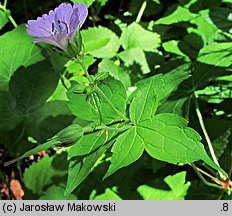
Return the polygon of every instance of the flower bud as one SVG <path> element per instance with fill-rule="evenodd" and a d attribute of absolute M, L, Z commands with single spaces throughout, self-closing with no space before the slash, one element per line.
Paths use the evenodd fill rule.
<path fill-rule="evenodd" d="M 83 135 L 84 134 L 83 129 L 80 125 L 76 124 L 72 124 L 62 130 L 51 139 L 56 139 L 58 141 L 62 143 L 62 145 L 67 145 L 72 144 L 78 141 Z"/>

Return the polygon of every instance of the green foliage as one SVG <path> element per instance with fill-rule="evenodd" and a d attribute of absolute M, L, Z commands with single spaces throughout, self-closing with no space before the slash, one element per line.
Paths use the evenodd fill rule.
<path fill-rule="evenodd" d="M 145 51 L 156 51 L 160 44 L 160 38 L 158 34 L 156 33 L 151 32 L 144 29 L 138 24 L 136 23 L 131 23 L 127 28 L 123 30 L 120 40 L 123 47 L 126 50 L 133 48 L 140 48 Z"/>
<path fill-rule="evenodd" d="M 58 186 L 51 186 L 43 193 L 45 194 L 41 194 L 43 195 L 39 197 L 39 200 L 76 200 L 77 198 L 73 194 L 67 195 L 69 196 L 64 196 L 64 189 L 65 191 L 64 187 Z"/>
<path fill-rule="evenodd" d="M 0 89 L 5 90 L 7 89 L 8 83 L 11 77 L 14 73 L 20 66 L 24 66 L 26 67 L 44 59 L 40 52 L 39 48 L 35 46 L 35 45 L 31 43 L 31 39 L 27 34 L 24 25 L 22 25 L 17 28 L 0 36 L 0 45 L 1 49 L 0 58 L 0 69 L 1 73 L 0 78 Z"/>
<path fill-rule="evenodd" d="M 95 200 L 121 200 L 121 198 L 112 190 L 108 188 L 107 188 L 105 192 L 106 193 L 104 193 L 100 195 L 95 196 L 94 199 Z"/>
<path fill-rule="evenodd" d="M 47 154 L 44 158 L 37 162 L 34 162 L 30 167 L 25 170 L 23 177 L 24 180 L 27 188 L 31 190 L 34 194 L 40 195 L 44 191 L 46 186 L 50 185 L 55 183 L 55 182 L 54 178 L 58 178 L 64 176 L 67 172 L 68 171 L 64 169 L 67 168 L 67 164 L 63 159 L 62 155 L 58 155 L 53 157 L 49 157 Z M 60 167 L 57 167 L 58 164 Z M 52 189 L 47 189 L 50 190 Z"/>
<path fill-rule="evenodd" d="M 26 18 L 35 19 L 37 15 L 50 10 L 54 3 L 35 2 L 35 6 L 30 2 L 23 6 L 17 2 L 5 11 L 0 10 L 0 88 L 0 147 L 1 151 L 0 160 L 13 162 L 21 160 L 15 165 L 4 167 L 5 173 L 10 173 L 17 178 L 22 173 L 24 199 L 59 200 L 91 199 L 96 200 L 111 200 L 134 199 L 157 200 L 210 199 L 231 199 L 231 195 L 225 193 L 229 191 L 223 184 L 219 171 L 227 178 L 231 168 L 232 137 L 231 132 L 231 91 L 231 72 L 232 60 L 231 49 L 232 39 L 231 0 L 181 0 L 177 1 L 151 0 L 133 0 L 120 2 L 109 0 L 72 0 L 72 2 L 84 3 L 88 6 L 89 15 L 81 30 L 83 42 L 83 50 L 77 58 L 68 59 L 43 44 L 32 44 L 32 37 L 28 36 L 25 25 Z M 210 178 L 205 179 L 212 184 L 216 184 L 221 190 L 204 185 L 201 179 L 190 169 L 193 164 L 219 181 L 212 182 Z M 209 148 L 211 144 L 216 156 L 213 161 Z M 19 26 L 14 28 L 15 24 L 10 15 L 14 16 Z M 219 159 L 220 167 L 214 162 Z"/>
<path fill-rule="evenodd" d="M 180 172 L 182 173 L 178 173 L 172 176 L 172 175 L 165 177 L 164 182 L 169 186 L 171 190 L 165 190 L 157 189 L 147 185 L 143 185 L 141 186 L 137 189 L 138 193 L 142 196 L 144 200 L 184 200 L 185 197 L 187 193 L 188 189 L 190 185 L 190 182 L 185 183 L 186 173 L 187 172 Z"/>
<path fill-rule="evenodd" d="M 119 48 L 120 44 L 119 45 L 119 40 L 116 34 L 110 30 L 106 28 L 100 26 L 97 28 L 88 28 L 87 30 L 83 30 L 82 33 L 83 38 L 83 42 L 85 46 L 85 50 L 86 54 L 90 54 L 95 57 L 100 58 L 111 58 L 115 56 Z"/>
<path fill-rule="evenodd" d="M 8 10 L 4 11 L 0 11 L 0 30 L 4 27 L 8 20 L 8 16 L 10 15 L 10 11 Z"/>

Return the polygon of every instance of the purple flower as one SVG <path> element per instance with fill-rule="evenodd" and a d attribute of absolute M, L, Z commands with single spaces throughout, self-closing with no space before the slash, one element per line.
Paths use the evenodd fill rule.
<path fill-rule="evenodd" d="M 58 7 L 53 10 L 49 11 L 49 15 L 45 14 L 35 20 L 29 20 L 26 26 L 27 26 L 28 30 L 27 29 L 28 34 L 38 37 L 36 39 L 32 39 L 34 43 L 42 42 L 54 45 L 67 52 L 67 46 L 69 42 L 75 43 L 74 38 L 86 19 L 88 12 L 87 7 L 83 3 L 79 5 L 75 2 L 74 5 L 62 3 Z"/>

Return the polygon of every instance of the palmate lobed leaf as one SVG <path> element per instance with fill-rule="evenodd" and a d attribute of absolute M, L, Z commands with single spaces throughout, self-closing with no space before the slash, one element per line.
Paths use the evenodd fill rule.
<path fill-rule="evenodd" d="M 181 117 L 174 114 L 167 114 L 158 114 L 151 118 L 138 123 L 138 124 L 125 132 L 118 137 L 112 149 L 113 156 L 112 154 L 111 164 L 105 176 L 108 177 L 120 168 L 127 166 L 139 159 L 142 154 L 144 149 L 147 151 L 150 156 L 156 159 L 170 163 L 176 164 L 181 163 L 185 164 L 194 162 L 199 160 L 203 160 L 207 164 L 213 168 L 222 172 L 226 176 L 228 175 L 213 162 L 207 154 L 202 143 L 200 143 L 201 138 L 198 133 L 191 128 L 187 127 L 188 121 Z"/>
<path fill-rule="evenodd" d="M 145 149 L 152 158 L 175 164 L 181 163 L 185 164 L 200 160 L 202 160 L 207 164 L 213 168 L 222 171 L 226 176 L 228 175 L 210 159 L 205 150 L 203 144 L 200 143 L 201 138 L 199 134 L 191 128 L 187 127 L 188 121 L 177 115 L 169 113 L 159 114 L 154 115 L 157 108 L 157 97 L 151 82 L 150 85 L 144 87 L 134 98 L 131 104 L 130 111 L 131 120 L 134 123 L 132 127 L 118 136 L 112 150 L 111 164 L 104 178 L 109 176 L 119 169 L 132 163 L 139 159 Z M 146 100 L 148 96 L 150 100 Z"/>

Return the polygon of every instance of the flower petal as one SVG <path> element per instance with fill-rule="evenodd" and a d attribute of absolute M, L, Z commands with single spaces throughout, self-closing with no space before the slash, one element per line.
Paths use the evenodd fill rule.
<path fill-rule="evenodd" d="M 83 4 L 83 3 L 78 6 L 78 4 L 76 3 L 74 3 L 73 10 L 70 20 L 70 31 L 73 31 L 78 28 L 82 28 L 81 27 L 85 21 L 87 17 L 88 13 L 88 10 L 85 4 Z"/>
<path fill-rule="evenodd" d="M 60 48 L 61 49 L 65 51 L 66 49 L 66 39 L 64 35 L 62 35 L 64 36 L 58 35 L 56 36 L 46 37 L 42 37 L 36 38 L 32 40 L 35 44 L 36 43 L 42 42 L 50 44 Z"/>

